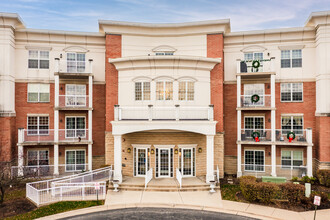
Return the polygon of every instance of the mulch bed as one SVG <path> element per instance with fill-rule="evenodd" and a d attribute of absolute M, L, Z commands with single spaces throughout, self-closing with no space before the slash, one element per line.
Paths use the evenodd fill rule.
<path fill-rule="evenodd" d="M 28 199 L 24 198 L 17 198 L 19 199 L 11 200 L 7 201 L 0 205 L 0 219 L 3 218 L 14 216 L 20 214 L 26 213 L 35 209 L 36 209 L 36 206 L 31 203 Z"/>

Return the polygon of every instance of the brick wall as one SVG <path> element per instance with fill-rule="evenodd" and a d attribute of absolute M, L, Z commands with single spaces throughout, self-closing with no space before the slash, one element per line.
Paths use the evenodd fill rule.
<path fill-rule="evenodd" d="M 105 69 L 106 91 L 106 121 L 105 119 L 106 126 L 105 124 L 106 131 L 111 131 L 112 129 L 110 122 L 113 121 L 114 117 L 114 105 L 118 104 L 118 72 L 115 67 L 114 65 L 109 63 L 109 58 L 117 58 L 121 57 L 121 35 L 115 35 L 107 34 L 106 37 L 106 52 Z"/>
<path fill-rule="evenodd" d="M 16 144 L 15 135 L 16 126 L 15 121 L 16 121 L 16 117 L 0 117 L 0 162 L 8 162 L 13 160 L 15 155 L 15 148 Z"/>
<path fill-rule="evenodd" d="M 216 132 L 224 132 L 223 111 L 223 84 L 224 76 L 223 43 L 223 34 L 211 34 L 207 36 L 207 57 L 214 58 L 221 58 L 221 63 L 216 65 L 210 74 L 211 86 L 210 91 L 211 89 L 211 102 L 214 106 L 214 120 L 218 121 L 216 128 Z"/>
<path fill-rule="evenodd" d="M 314 147 L 316 150 L 316 157 L 319 161 L 320 163 L 318 166 L 322 169 L 329 168 L 330 162 L 330 117 L 322 116 L 324 117 L 316 117 L 316 130 L 317 136 L 315 137 L 317 141 L 318 145 Z"/>

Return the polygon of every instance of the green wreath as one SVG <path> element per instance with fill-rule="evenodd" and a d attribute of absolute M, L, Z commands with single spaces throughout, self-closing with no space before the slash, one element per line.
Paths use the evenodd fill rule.
<path fill-rule="evenodd" d="M 292 136 L 292 140 L 296 139 L 294 138 L 296 137 L 294 132 L 288 132 L 287 134 L 287 138 L 288 140 L 291 134 Z"/>
<path fill-rule="evenodd" d="M 252 103 L 256 103 L 260 100 L 260 96 L 257 94 L 255 94 L 251 96 L 251 101 Z"/>
<path fill-rule="evenodd" d="M 252 63 L 252 67 L 258 69 L 260 66 L 260 61 L 258 60 L 254 60 Z"/>
<path fill-rule="evenodd" d="M 260 137 L 260 133 L 258 132 L 253 132 L 251 136 L 252 136 L 252 137 L 254 140 L 257 136 L 259 138 Z"/>

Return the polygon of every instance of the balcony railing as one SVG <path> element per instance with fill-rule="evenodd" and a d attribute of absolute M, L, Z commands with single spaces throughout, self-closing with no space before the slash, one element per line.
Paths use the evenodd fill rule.
<path fill-rule="evenodd" d="M 54 60 L 56 61 L 55 66 L 55 72 L 64 73 L 79 73 L 83 74 L 92 73 L 92 63 L 93 63 L 91 59 L 87 61 L 73 61 L 61 60 L 57 58 Z"/>
<path fill-rule="evenodd" d="M 306 175 L 307 175 L 307 167 L 305 166 L 293 166 L 279 165 L 275 165 L 277 178 L 278 177 L 284 177 L 290 180 L 294 177 L 296 177 L 300 178 Z M 243 177 L 248 175 L 251 176 L 256 176 L 254 177 L 260 178 L 263 176 L 271 176 L 272 170 L 272 165 L 249 164 L 248 164 L 242 164 L 241 168 Z"/>
<path fill-rule="evenodd" d="M 208 107 L 180 106 L 179 105 L 166 107 L 155 107 L 151 105 L 144 107 L 124 107 L 117 105 L 115 107 L 115 121 L 126 120 L 150 120 L 148 121 L 157 120 L 202 120 L 213 121 L 213 105 L 208 106 Z"/>
<path fill-rule="evenodd" d="M 271 95 L 259 95 L 258 93 L 259 99 L 259 100 L 256 99 L 252 100 L 252 98 L 257 98 L 256 96 L 252 95 L 241 95 L 241 107 L 253 107 L 251 108 L 260 107 L 271 107 Z"/>
<path fill-rule="evenodd" d="M 59 95 L 59 107 L 87 107 L 89 106 L 89 102 L 88 95 Z"/>
<path fill-rule="evenodd" d="M 39 143 L 54 142 L 55 140 L 55 130 L 53 129 L 36 130 L 26 129 L 19 129 L 18 132 L 18 143 Z M 88 129 L 59 129 L 58 132 L 58 141 L 63 142 L 77 142 L 88 141 Z"/>
<path fill-rule="evenodd" d="M 276 129 L 275 132 L 275 138 L 274 138 L 276 142 L 291 143 L 296 143 L 307 144 L 308 142 L 308 137 L 307 132 L 312 132 L 311 128 L 310 131 L 309 131 L 305 129 L 289 130 L 281 129 Z M 270 142 L 272 141 L 271 132 L 272 134 L 271 129 L 241 129 L 241 141 L 252 142 L 250 141 L 256 142 L 256 140 L 251 136 L 255 135 L 259 135 L 258 139 L 260 140 L 257 142 Z M 289 132 L 293 132 L 295 136 L 295 138 L 290 142 L 288 135 Z M 312 143 L 312 140 L 310 140 L 310 143 Z"/>
<path fill-rule="evenodd" d="M 237 60 L 237 73 L 246 73 L 263 72 L 275 72 L 274 63 L 275 59 L 273 58 L 269 58 L 271 59 L 255 60 Z M 253 63 L 256 66 L 257 66 L 256 63 L 257 62 L 261 63 L 259 67 L 253 67 Z"/>

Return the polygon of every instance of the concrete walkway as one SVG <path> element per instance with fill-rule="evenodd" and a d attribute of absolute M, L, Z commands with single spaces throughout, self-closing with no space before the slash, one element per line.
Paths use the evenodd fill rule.
<path fill-rule="evenodd" d="M 258 205 L 221 200 L 220 194 L 219 190 L 217 193 L 211 194 L 205 191 L 183 192 L 171 192 L 127 191 L 123 191 L 116 193 L 112 191 L 108 191 L 106 202 L 103 206 L 94 207 L 71 211 L 41 218 L 45 220 L 52 219 L 58 219 L 95 212 L 117 209 L 140 207 L 149 207 L 172 208 L 194 209 L 198 210 L 219 212 L 256 218 L 261 219 L 281 219 L 304 220 L 313 220 L 314 211 L 301 212 L 297 212 Z M 330 215 L 330 209 L 326 210 L 318 210 L 316 218 L 318 220 L 326 220 Z"/>

